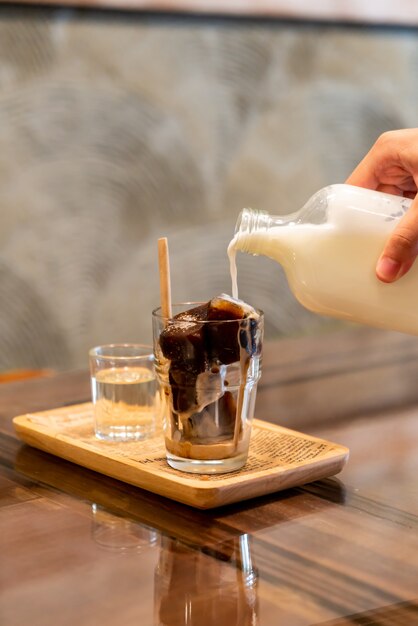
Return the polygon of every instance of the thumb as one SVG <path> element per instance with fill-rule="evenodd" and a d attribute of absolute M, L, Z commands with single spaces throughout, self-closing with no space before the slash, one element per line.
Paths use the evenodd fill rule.
<path fill-rule="evenodd" d="M 376 266 L 376 275 L 382 281 L 388 283 L 394 282 L 406 274 L 413 264 L 418 254 L 418 196 L 416 196 L 414 201 L 409 209 L 387 241 Z"/>

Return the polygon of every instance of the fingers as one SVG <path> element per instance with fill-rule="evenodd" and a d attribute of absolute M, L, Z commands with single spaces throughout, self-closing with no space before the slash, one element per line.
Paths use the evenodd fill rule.
<path fill-rule="evenodd" d="M 402 219 L 386 243 L 376 267 L 376 274 L 379 279 L 384 282 L 389 283 L 399 279 L 408 272 L 418 255 L 418 198 L 416 198 L 408 211 Z"/>
<path fill-rule="evenodd" d="M 396 185 L 382 184 L 377 185 L 377 190 L 381 192 L 394 195 L 403 196 L 403 190 L 401 189 Z"/>
<path fill-rule="evenodd" d="M 376 267 L 376 275 L 381 281 L 389 283 L 397 280 L 407 273 L 418 255 L 418 199 L 416 195 L 418 184 L 418 128 L 386 132 L 382 134 L 346 181 L 347 184 L 374 189 L 397 195 L 403 195 L 410 198 L 414 198 L 414 202 L 386 243 Z"/>
<path fill-rule="evenodd" d="M 370 157 L 370 153 L 368 153 L 351 174 L 345 182 L 347 184 L 372 189 L 376 189 L 379 183 L 374 170 L 374 159 Z"/>
<path fill-rule="evenodd" d="M 418 162 L 418 129 L 402 129 L 404 130 L 389 131 L 381 134 L 374 144 L 346 181 L 347 184 L 399 194 L 406 192 L 411 193 L 417 190 Z"/>
<path fill-rule="evenodd" d="M 369 151 L 347 179 L 346 184 L 374 189 L 376 189 L 381 185 L 386 183 L 393 184 L 393 181 L 382 180 L 382 174 L 388 165 L 392 165 L 393 161 L 397 160 L 395 146 L 397 145 L 399 133 L 403 131 L 392 131 L 381 134 Z"/>

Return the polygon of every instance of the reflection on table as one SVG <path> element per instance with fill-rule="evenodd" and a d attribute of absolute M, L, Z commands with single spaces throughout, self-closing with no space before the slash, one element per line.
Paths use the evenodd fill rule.
<path fill-rule="evenodd" d="M 254 626 L 258 624 L 258 606 L 257 589 L 258 575 L 252 561 L 249 535 L 244 534 L 221 546 L 221 554 L 209 562 L 206 555 L 202 552 L 191 549 L 175 539 L 162 538 L 158 565 L 155 574 L 155 626 Z"/>

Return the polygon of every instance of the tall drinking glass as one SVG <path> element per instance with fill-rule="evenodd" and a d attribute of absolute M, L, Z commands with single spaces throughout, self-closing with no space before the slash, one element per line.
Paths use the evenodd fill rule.
<path fill-rule="evenodd" d="M 171 467 L 187 472 L 216 474 L 237 470 L 245 464 L 247 457 L 258 382 L 261 374 L 261 354 L 263 331 L 263 312 L 257 311 L 256 316 L 242 319 L 194 319 L 194 314 L 183 314 L 191 309 L 198 310 L 205 303 L 182 303 L 173 305 L 173 314 L 171 318 L 164 317 L 160 308 L 153 311 L 153 327 L 155 368 L 160 390 L 167 461 Z"/>

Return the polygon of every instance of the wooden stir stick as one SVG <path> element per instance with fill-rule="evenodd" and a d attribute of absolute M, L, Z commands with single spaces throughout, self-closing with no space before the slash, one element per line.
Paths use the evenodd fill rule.
<path fill-rule="evenodd" d="M 171 293 L 170 266 L 169 259 L 168 242 L 166 237 L 158 238 L 158 252 L 159 268 L 160 290 L 161 308 L 164 318 L 168 319 L 172 318 Z"/>
<path fill-rule="evenodd" d="M 171 293 L 170 265 L 169 258 L 168 242 L 166 237 L 158 238 L 158 255 L 159 269 L 160 291 L 161 312 L 164 319 L 164 326 L 172 316 Z M 167 401 L 171 403 L 172 399 L 168 400 L 165 394 L 162 394 L 162 412 Z M 173 437 L 174 430 L 174 426 L 169 419 L 171 426 L 171 437 Z"/>

